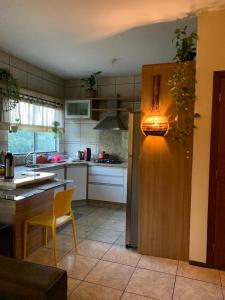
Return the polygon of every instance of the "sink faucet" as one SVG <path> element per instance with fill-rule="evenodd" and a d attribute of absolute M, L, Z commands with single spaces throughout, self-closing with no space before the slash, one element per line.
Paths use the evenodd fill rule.
<path fill-rule="evenodd" d="M 32 152 L 30 152 L 26 155 L 25 160 L 25 166 L 29 166 L 30 165 L 33 163 Z"/>

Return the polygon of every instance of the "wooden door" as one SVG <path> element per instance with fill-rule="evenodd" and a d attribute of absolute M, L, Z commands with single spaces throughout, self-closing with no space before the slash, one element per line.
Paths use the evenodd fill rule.
<path fill-rule="evenodd" d="M 209 197 L 208 220 L 208 238 L 207 261 L 207 266 L 223 269 L 225 270 L 225 71 L 214 72 L 213 100 L 212 117 L 211 140 L 210 174 L 209 187 Z"/>

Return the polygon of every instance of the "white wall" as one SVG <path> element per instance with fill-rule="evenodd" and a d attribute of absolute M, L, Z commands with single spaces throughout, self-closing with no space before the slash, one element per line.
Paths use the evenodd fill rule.
<path fill-rule="evenodd" d="M 209 170 L 210 150 L 211 126 L 212 97 L 213 81 L 213 71 L 225 70 L 225 10 L 224 10 L 205 12 L 201 13 L 198 18 L 198 35 L 199 35 L 197 59 L 197 80 L 196 93 L 197 97 L 195 111 L 201 114 L 201 118 L 196 122 L 197 128 L 194 132 L 193 166 L 192 177 L 191 217 L 190 240 L 190 260 L 206 263 L 207 247 L 207 229 L 208 207 Z"/>

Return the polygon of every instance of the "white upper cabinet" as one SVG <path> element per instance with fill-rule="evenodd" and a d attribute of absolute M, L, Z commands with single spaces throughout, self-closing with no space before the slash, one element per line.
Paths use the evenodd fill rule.
<path fill-rule="evenodd" d="M 91 115 L 91 101 L 89 100 L 66 100 L 65 103 L 65 118 L 74 119 L 90 119 Z"/>

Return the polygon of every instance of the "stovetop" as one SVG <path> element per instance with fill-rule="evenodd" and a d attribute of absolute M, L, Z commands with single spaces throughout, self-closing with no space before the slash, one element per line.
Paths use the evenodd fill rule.
<path fill-rule="evenodd" d="M 110 158 L 98 159 L 99 158 L 95 159 L 94 160 L 95 163 L 111 164 L 120 164 L 123 162 L 119 160 L 114 158 Z"/>

